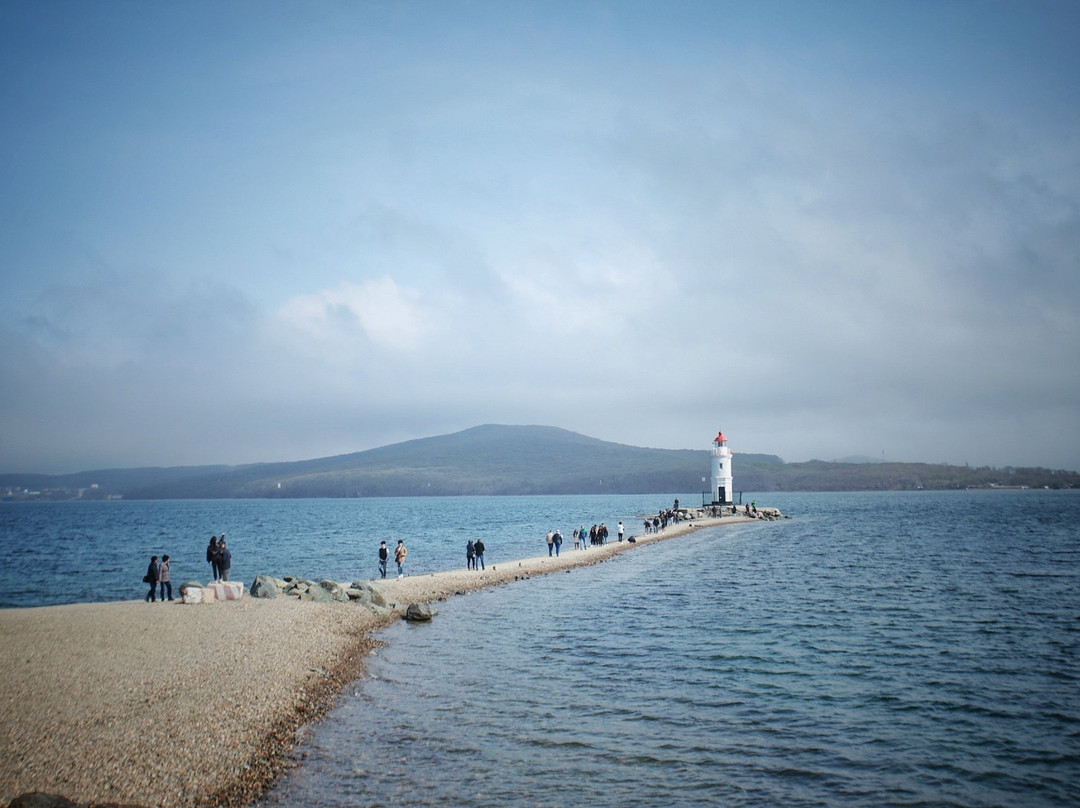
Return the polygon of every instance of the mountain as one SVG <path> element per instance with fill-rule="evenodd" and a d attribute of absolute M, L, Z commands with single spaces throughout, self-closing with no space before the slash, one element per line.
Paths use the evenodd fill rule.
<path fill-rule="evenodd" d="M 313 460 L 233 466 L 204 466 L 97 471 L 58 476 L 0 474 L 0 492 L 8 491 L 9 498 L 82 499 L 118 496 L 131 499 L 286 498 L 399 496 L 632 493 L 684 494 L 704 490 L 710 470 L 709 450 L 670 450 L 635 447 L 596 439 L 555 427 L 485 425 L 446 435 L 419 439 L 355 453 Z M 997 469 L 902 463 L 785 463 L 776 455 L 734 453 L 734 479 L 736 492 L 890 490 L 1008 486 L 1080 487 L 1078 473 L 1043 469 Z"/>

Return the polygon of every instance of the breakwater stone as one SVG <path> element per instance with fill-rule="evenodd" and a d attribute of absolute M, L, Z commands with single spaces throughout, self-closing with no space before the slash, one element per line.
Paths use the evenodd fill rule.
<path fill-rule="evenodd" d="M 367 581 L 355 581 L 345 584 L 329 580 L 316 581 L 296 576 L 287 576 L 280 578 L 268 575 L 258 575 L 250 587 L 250 596 L 258 598 L 270 598 L 287 597 L 309 602 L 336 603 L 354 603 L 371 609 L 377 613 L 387 614 L 393 611 L 385 596 L 377 584 Z"/>

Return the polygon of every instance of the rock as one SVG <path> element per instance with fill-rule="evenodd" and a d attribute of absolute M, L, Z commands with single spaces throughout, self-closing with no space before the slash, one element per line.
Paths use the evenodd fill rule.
<path fill-rule="evenodd" d="M 40 792 L 30 792 L 18 796 L 10 802 L 9 808 L 80 808 L 79 804 L 58 795 L 52 795 Z"/>
<path fill-rule="evenodd" d="M 309 587 L 301 592 L 299 600 L 324 603 L 331 603 L 335 602 L 335 598 L 331 592 L 321 586 L 316 585 Z"/>
<path fill-rule="evenodd" d="M 274 579 L 269 576 L 263 575 L 258 575 L 250 588 L 250 596 L 257 598 L 271 599 L 279 596 L 279 589 Z"/>
<path fill-rule="evenodd" d="M 334 601 L 341 602 L 348 602 L 349 598 L 342 586 L 336 582 L 329 580 L 324 580 L 320 582 L 319 587 L 329 594 Z"/>
<path fill-rule="evenodd" d="M 124 805 L 113 803 L 82 803 L 74 802 L 62 796 L 48 794 L 41 792 L 29 792 L 16 797 L 9 803 L 8 808 L 138 808 L 138 806 Z"/>
<path fill-rule="evenodd" d="M 412 603 L 406 608 L 405 619 L 412 622 L 423 622 L 430 621 L 437 614 L 437 610 L 427 603 Z"/>
<path fill-rule="evenodd" d="M 374 582 L 354 582 L 353 585 L 358 588 L 367 588 L 371 593 L 371 601 L 373 605 L 382 606 L 388 606 L 387 600 L 382 590 L 382 585 Z"/>

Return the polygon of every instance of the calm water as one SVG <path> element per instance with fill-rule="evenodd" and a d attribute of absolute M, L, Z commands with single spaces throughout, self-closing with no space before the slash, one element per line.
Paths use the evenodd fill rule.
<path fill-rule="evenodd" d="M 327 720 L 309 730 L 296 767 L 261 807 L 316 806 L 1080 806 L 1080 492 L 985 492 L 759 495 L 758 502 L 782 507 L 792 520 L 724 527 L 645 547 L 597 567 L 535 578 L 439 604 L 441 615 L 429 626 L 396 625 L 382 635 L 389 642 Z M 667 497 L 525 497 L 412 500 L 0 504 L 0 592 L 6 605 L 139 598 L 148 555 L 172 554 L 174 581 L 208 577 L 202 551 L 210 534 L 226 530 L 234 551 L 234 577 L 248 582 L 260 572 L 346 579 L 372 576 L 378 540 L 407 539 L 413 573 L 463 566 L 462 547 L 469 536 L 483 535 L 491 562 L 538 554 L 548 528 L 622 519 L 637 533 L 635 515 L 671 504 Z"/>
<path fill-rule="evenodd" d="M 212 573 L 204 555 L 211 535 L 225 533 L 233 557 L 231 577 L 250 586 L 257 574 L 290 575 L 344 582 L 377 576 L 376 553 L 382 539 L 392 548 L 401 537 L 409 547 L 408 570 L 413 575 L 465 566 L 465 545 L 470 538 L 484 538 L 486 564 L 546 553 L 546 531 L 558 527 L 566 536 L 571 528 L 606 521 L 612 533 L 621 518 L 630 533 L 639 532 L 636 515 L 672 506 L 672 497 L 640 496 L 480 497 L 336 499 L 314 500 L 129 501 L 36 503 L 0 502 L 0 608 L 143 598 L 146 588 L 141 581 L 152 555 L 170 554 L 173 586 L 188 580 L 207 581 Z"/>
<path fill-rule="evenodd" d="M 648 547 L 592 569 L 548 576 L 450 600 L 431 625 L 393 627 L 382 635 L 389 642 L 327 720 L 312 729 L 297 756 L 304 762 L 271 793 L 263 807 L 316 806 L 1075 806 L 1080 804 L 1080 540 L 1080 494 L 1032 491 L 761 496 L 796 517 L 789 521 L 717 528 Z"/>

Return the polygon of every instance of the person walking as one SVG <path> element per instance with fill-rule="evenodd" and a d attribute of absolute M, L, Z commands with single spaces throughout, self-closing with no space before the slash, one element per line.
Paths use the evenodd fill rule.
<path fill-rule="evenodd" d="M 231 551 L 227 548 L 223 533 L 218 545 L 219 567 L 220 580 L 224 582 L 228 582 L 231 569 Z"/>
<path fill-rule="evenodd" d="M 389 550 L 385 540 L 381 542 L 378 552 L 378 566 L 381 578 L 386 579 Z"/>
<path fill-rule="evenodd" d="M 156 602 L 156 591 L 158 582 L 159 570 L 158 556 L 153 555 L 149 564 L 147 572 L 143 579 L 145 583 L 149 583 L 149 591 L 144 598 L 146 602 Z"/>
<path fill-rule="evenodd" d="M 472 540 L 470 539 L 467 544 L 466 550 L 467 564 L 467 569 L 472 570 L 475 566 L 475 546 Z"/>
<path fill-rule="evenodd" d="M 404 576 L 404 565 L 407 554 L 407 549 L 403 542 L 403 540 L 399 539 L 395 551 L 395 559 L 398 571 L 398 577 L 401 578 Z"/>
<path fill-rule="evenodd" d="M 219 581 L 219 561 L 217 537 L 212 535 L 206 551 L 206 560 L 211 564 L 212 570 L 212 581 Z"/>
<path fill-rule="evenodd" d="M 555 556 L 558 557 L 560 552 L 561 545 L 563 542 L 563 538 L 559 530 L 556 529 L 553 536 L 553 541 Z"/>
<path fill-rule="evenodd" d="M 553 553 L 553 538 L 554 532 L 551 530 L 549 530 L 546 536 L 546 540 L 549 557 L 551 557 Z"/>
<path fill-rule="evenodd" d="M 473 568 L 475 570 L 477 569 L 484 570 L 484 556 L 485 546 L 482 539 L 477 539 L 474 546 L 476 555 Z"/>
<path fill-rule="evenodd" d="M 168 601 L 174 601 L 172 590 L 171 581 L 171 571 L 170 558 L 167 554 L 163 556 L 159 565 L 158 579 L 160 587 L 160 598 L 163 603 L 166 599 L 166 590 L 168 597 Z"/>
<path fill-rule="evenodd" d="M 624 528 L 623 524 L 620 520 L 617 526 L 618 541 L 622 542 L 624 538 Z"/>

